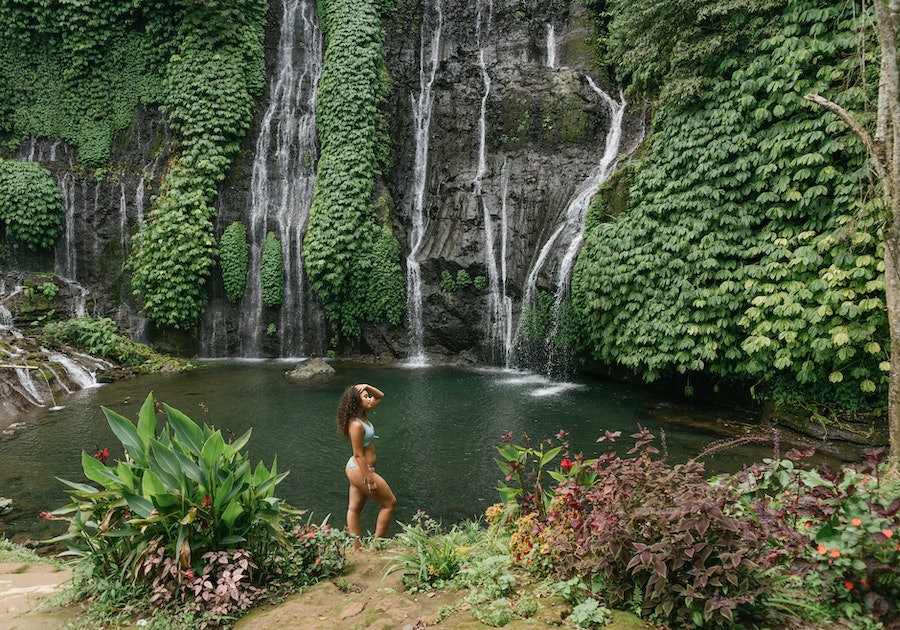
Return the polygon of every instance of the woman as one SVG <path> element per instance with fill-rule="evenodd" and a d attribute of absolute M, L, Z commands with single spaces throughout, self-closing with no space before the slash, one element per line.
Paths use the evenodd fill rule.
<path fill-rule="evenodd" d="M 356 384 L 347 388 L 341 397 L 337 414 L 337 429 L 341 436 L 350 438 L 352 449 L 352 455 L 346 465 L 345 473 L 350 483 L 347 517 L 347 529 L 357 537 L 354 545 L 355 549 L 360 549 L 361 524 L 360 517 L 362 509 L 370 497 L 380 505 L 376 524 L 375 538 L 386 537 L 393 515 L 396 499 L 389 486 L 380 475 L 375 472 L 376 458 L 374 440 L 378 437 L 374 433 L 374 428 L 367 418 L 367 413 L 381 403 L 385 395 L 379 389 L 367 384 Z"/>

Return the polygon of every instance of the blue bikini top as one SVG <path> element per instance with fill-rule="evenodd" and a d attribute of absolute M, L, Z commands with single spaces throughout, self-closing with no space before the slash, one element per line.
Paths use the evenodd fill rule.
<path fill-rule="evenodd" d="M 358 417 L 354 419 L 358 421 L 363 425 L 365 431 L 363 441 L 363 446 L 365 447 L 370 445 L 374 440 L 378 438 L 374 431 L 374 426 L 368 421 L 364 421 Z"/>

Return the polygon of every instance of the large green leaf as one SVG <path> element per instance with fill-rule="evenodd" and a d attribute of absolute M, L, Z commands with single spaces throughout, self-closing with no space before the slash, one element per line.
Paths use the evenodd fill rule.
<path fill-rule="evenodd" d="M 108 488 L 113 484 L 121 488 L 126 486 L 123 482 L 111 469 L 94 457 L 82 451 L 82 467 L 86 477 L 91 480 L 101 484 Z"/>
<path fill-rule="evenodd" d="M 107 419 L 110 428 L 123 445 L 126 451 L 135 462 L 146 463 L 147 459 L 144 450 L 143 442 L 139 436 L 135 426 L 128 420 L 119 414 L 105 407 L 101 408 Z"/>
<path fill-rule="evenodd" d="M 149 450 L 150 442 L 155 435 L 157 421 L 153 396 L 151 391 L 148 395 L 140 410 L 137 428 L 137 433 L 143 444 L 145 452 Z"/>
<path fill-rule="evenodd" d="M 175 438 L 185 453 L 192 452 L 196 455 L 199 455 L 203 446 L 204 439 L 202 429 L 190 418 L 181 412 L 166 405 L 164 405 L 167 415 L 169 426 L 173 429 Z"/>

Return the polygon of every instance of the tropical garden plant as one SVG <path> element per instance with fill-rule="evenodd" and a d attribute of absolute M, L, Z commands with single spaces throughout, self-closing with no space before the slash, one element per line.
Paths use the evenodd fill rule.
<path fill-rule="evenodd" d="M 499 489 L 504 502 L 487 511 L 490 528 L 508 535 L 509 553 L 517 565 L 570 586 L 570 591 L 580 596 L 584 615 L 603 606 L 632 610 L 653 621 L 675 627 L 730 627 L 804 619 L 817 622 L 838 616 L 889 623 L 900 621 L 896 607 L 900 548 L 894 539 L 900 526 L 900 500 L 896 488 L 877 476 L 883 453 L 872 452 L 860 467 L 804 469 L 799 463 L 812 452 L 791 451 L 785 459 L 773 458 L 735 475 L 708 478 L 699 457 L 682 464 L 668 465 L 663 441 L 662 452 L 653 445 L 655 437 L 641 427 L 632 437 L 635 445 L 623 455 L 612 449 L 595 459 L 569 455 L 565 432 L 558 435 L 559 445 L 543 439 L 540 449 L 512 444 L 508 435 L 501 441 L 498 463 L 507 474 Z M 599 441 L 613 443 L 620 435 L 608 432 Z M 531 474 L 523 474 L 523 463 L 531 461 Z"/>
<path fill-rule="evenodd" d="M 245 451 L 251 432 L 228 440 L 220 429 L 196 423 L 180 411 L 156 402 L 150 393 L 142 406 L 136 424 L 107 408 L 102 408 L 110 427 L 124 448 L 120 459 L 111 464 L 109 448 L 92 455 L 82 452 L 82 469 L 91 484 L 64 480 L 72 501 L 45 517 L 68 521 L 68 532 L 48 541 L 65 543 L 68 555 L 77 558 L 74 581 L 81 596 L 103 598 L 119 592 L 135 606 L 178 611 L 216 622 L 227 619 L 267 597 L 270 591 L 283 591 L 340 571 L 349 538 L 344 533 L 318 524 L 298 521 L 298 513 L 275 496 L 275 489 L 287 474 L 260 462 L 253 466 Z M 164 415 L 165 425 L 158 426 L 157 413 Z"/>

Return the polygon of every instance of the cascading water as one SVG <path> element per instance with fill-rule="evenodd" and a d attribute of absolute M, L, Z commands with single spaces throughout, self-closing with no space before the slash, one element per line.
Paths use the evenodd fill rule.
<path fill-rule="evenodd" d="M 507 225 L 506 187 L 508 183 L 507 164 L 505 160 L 501 175 L 501 200 L 499 212 L 500 265 L 497 260 L 495 227 L 490 205 L 482 190 L 482 183 L 487 170 L 487 106 L 491 91 L 491 78 L 487 68 L 483 36 L 489 32 L 493 7 L 491 2 L 487 2 L 486 7 L 479 1 L 476 22 L 476 41 L 478 48 L 478 65 L 483 85 L 478 124 L 478 156 L 476 174 L 473 183 L 473 193 L 482 211 L 487 291 L 487 345 L 492 363 L 506 363 L 508 359 L 509 334 L 511 330 L 511 300 L 506 294 L 507 271 L 506 267 Z"/>
<path fill-rule="evenodd" d="M 427 218 L 425 210 L 425 192 L 427 173 L 430 123 L 434 100 L 433 86 L 440 57 L 440 43 L 443 20 L 441 0 L 434 0 L 433 4 L 427 6 L 422 18 L 419 59 L 419 96 L 411 95 L 411 99 L 415 138 L 415 158 L 414 162 L 410 241 L 410 252 L 407 258 L 407 306 L 410 340 L 409 364 L 422 365 L 426 363 L 424 348 L 424 327 L 422 301 L 421 271 L 418 257 L 423 244 L 427 226 Z"/>
<path fill-rule="evenodd" d="M 610 112 L 610 126 L 606 136 L 604 153 L 599 163 L 579 187 L 567 206 L 563 221 L 545 242 L 529 271 L 525 283 L 521 314 L 515 339 L 517 344 L 523 344 L 522 331 L 530 309 L 536 310 L 540 308 L 537 281 L 539 275 L 554 252 L 563 251 L 555 281 L 554 299 L 551 312 L 553 323 L 549 334 L 541 340 L 547 343 L 545 365 L 541 366 L 544 371 L 552 372 L 555 359 L 553 349 L 555 335 L 560 324 L 560 308 L 569 295 L 571 276 L 577 254 L 582 244 L 585 214 L 591 200 L 598 189 L 614 172 L 619 153 L 626 102 L 622 93 L 618 102 L 595 84 L 591 78 L 586 76 L 589 85 L 601 98 Z"/>
<path fill-rule="evenodd" d="M 263 334 L 275 335 L 277 339 L 277 356 L 287 358 L 308 354 L 313 343 L 319 344 L 324 336 L 324 327 L 307 331 L 307 324 L 316 319 L 309 315 L 308 289 L 301 256 L 301 250 L 313 193 L 318 153 L 315 128 L 316 90 L 322 67 L 322 38 L 317 22 L 315 2 L 304 0 L 282 0 L 282 16 L 274 75 L 271 79 L 268 105 L 261 121 L 252 170 L 250 215 L 247 231 L 250 247 L 247 285 L 241 304 L 241 313 L 231 333 L 223 320 L 225 313 L 208 312 L 203 352 L 207 357 L 224 356 L 231 344 L 240 357 L 263 357 Z M 280 241 L 284 260 L 284 299 L 277 312 L 263 304 L 260 281 L 261 256 L 268 232 L 273 232 Z M 228 334 L 234 334 L 235 344 L 228 343 Z"/>
<path fill-rule="evenodd" d="M 548 24 L 547 29 L 546 44 L 547 52 L 546 65 L 550 68 L 557 68 L 557 58 L 555 30 L 553 24 Z"/>

